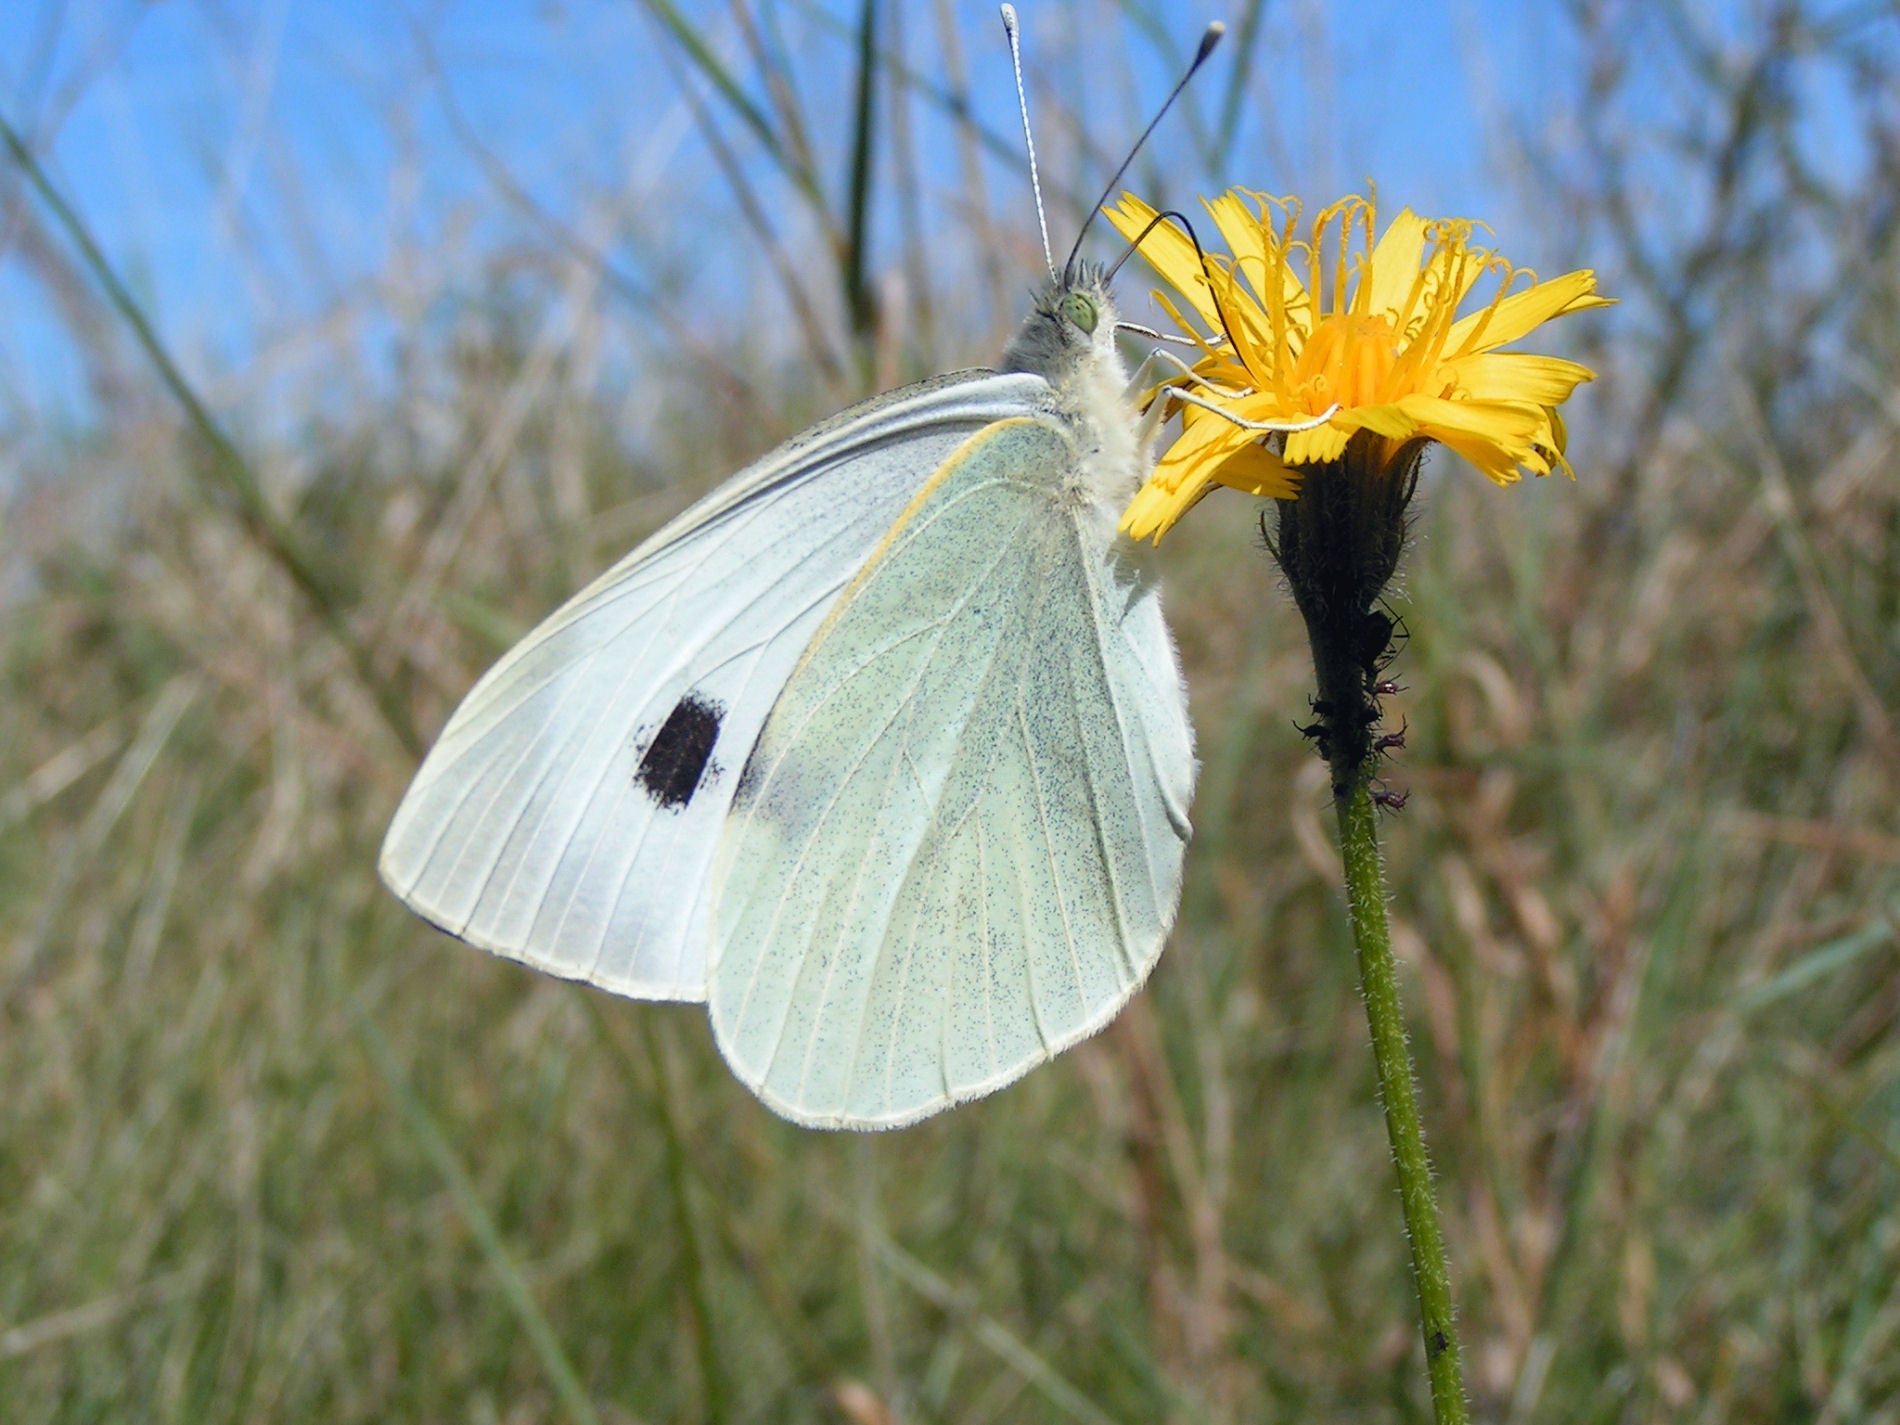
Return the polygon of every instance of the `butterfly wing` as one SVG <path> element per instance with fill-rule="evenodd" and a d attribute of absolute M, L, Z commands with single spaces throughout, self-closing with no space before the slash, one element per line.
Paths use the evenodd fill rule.
<path fill-rule="evenodd" d="M 1147 978 L 1176 911 L 1194 768 L 1184 690 L 1154 592 L 1125 582 L 1109 558 L 1113 519 L 1075 501 L 1076 446 L 1053 422 L 1020 417 L 973 436 L 918 496 L 820 630 L 770 716 L 742 778 L 714 876 L 713 958 L 707 996 L 717 1041 L 737 1075 L 786 1117 L 817 1126 L 893 1127 L 998 1088 L 1105 1024 Z"/>
<path fill-rule="evenodd" d="M 641 545 L 531 632 L 477 683 L 445 727 L 395 814 L 380 856 L 383 880 L 418 913 L 460 939 L 551 972 L 639 998 L 699 1000 L 704 995 L 709 867 L 741 767 L 794 664 L 840 592 L 923 482 L 973 431 L 1035 407 L 1049 389 L 1038 376 L 964 372 L 906 388 L 851 408 L 762 459 Z"/>

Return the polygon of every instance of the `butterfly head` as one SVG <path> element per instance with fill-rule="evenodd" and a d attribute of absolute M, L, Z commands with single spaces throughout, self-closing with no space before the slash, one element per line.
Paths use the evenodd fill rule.
<path fill-rule="evenodd" d="M 1083 368 L 1107 365 L 1114 370 L 1121 369 L 1115 343 L 1116 315 L 1102 269 L 1090 264 L 1079 264 L 1072 274 L 1050 281 L 1037 295 L 1030 315 L 1003 351 L 1002 369 L 1039 374 L 1055 386 L 1064 387 Z"/>

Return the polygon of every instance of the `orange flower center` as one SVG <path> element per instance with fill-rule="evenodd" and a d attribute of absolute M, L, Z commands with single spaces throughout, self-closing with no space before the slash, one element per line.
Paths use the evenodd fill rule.
<path fill-rule="evenodd" d="M 1317 415 L 1336 403 L 1342 410 L 1379 403 L 1386 380 L 1395 368 L 1400 352 L 1397 335 L 1389 317 L 1337 312 L 1319 321 L 1298 357 L 1293 383 L 1309 414 Z"/>

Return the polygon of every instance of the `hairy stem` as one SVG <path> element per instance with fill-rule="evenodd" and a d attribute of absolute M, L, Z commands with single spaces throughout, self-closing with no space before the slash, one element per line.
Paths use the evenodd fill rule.
<path fill-rule="evenodd" d="M 1348 777 L 1335 798 L 1350 917 L 1389 1141 L 1398 1175 L 1402 1210 L 1409 1239 L 1436 1425 L 1466 1425 L 1468 1411 L 1463 1388 L 1447 1260 L 1400 1005 L 1385 902 L 1384 876 L 1369 776 L 1363 766 Z"/>

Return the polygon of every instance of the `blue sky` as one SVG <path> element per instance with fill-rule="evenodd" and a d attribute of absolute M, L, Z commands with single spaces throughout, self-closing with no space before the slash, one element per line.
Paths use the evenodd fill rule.
<path fill-rule="evenodd" d="M 247 5 L 194 0 L 17 0 L 0 8 L 0 110 L 50 156 L 54 173 L 200 380 L 215 382 L 373 283 L 406 253 L 503 247 L 523 231 L 446 120 L 443 85 L 481 138 L 547 209 L 577 221 L 593 198 L 641 183 L 679 209 L 677 241 L 649 214 L 642 243 L 615 253 L 634 268 L 675 269 L 706 256 L 743 269 L 745 242 L 706 238 L 736 228 L 679 96 L 684 68 L 639 3 L 442 4 L 408 9 L 361 0 L 265 0 Z M 1262 45 L 1291 59 L 1256 65 L 1233 180 L 1277 188 L 1349 184 L 1375 176 L 1388 196 L 1428 208 L 1497 218 L 1502 193 L 1486 179 L 1482 110 L 1499 75 L 1522 74 L 1521 53 L 1540 42 L 1522 6 L 1468 2 L 1268 8 Z M 1122 146 L 1166 85 L 1163 62 L 1114 6 L 1023 3 L 1034 102 L 1078 107 L 1105 152 Z M 0 419 L 84 420 L 86 399 L 79 358 L 35 271 L 1 233 Z M 792 64 L 820 113 L 848 87 L 849 44 L 801 4 L 775 7 Z M 993 5 L 957 4 L 962 57 L 985 122 L 1013 136 L 1014 108 Z M 936 66 L 935 7 L 907 6 L 906 50 Z M 1167 25 L 1185 51 L 1219 5 L 1169 7 Z M 1229 73 L 1221 56 L 1196 88 L 1202 114 L 1217 114 Z M 699 6 L 714 42 L 736 48 L 724 3 Z M 995 173 L 991 202 L 1016 201 Z M 849 20 L 853 0 L 830 0 L 830 12 Z M 1156 161 L 1180 136 L 1164 129 Z M 1271 156 L 1305 171 L 1277 174 Z M 942 182 L 955 181 L 946 146 Z"/>
<path fill-rule="evenodd" d="M 281 374 L 274 398 L 292 419 L 312 390 L 338 378 L 319 361 L 281 358 L 301 342 L 335 353 L 355 342 L 367 370 L 388 363 L 406 331 L 546 237 L 507 203 L 457 132 L 450 104 L 535 201 L 567 223 L 595 227 L 624 271 L 667 287 L 715 320 L 771 300 L 765 268 L 683 100 L 687 69 L 639 0 L 396 6 L 361 0 L 15 0 L 0 7 L 0 112 L 29 135 L 196 380 L 215 394 L 262 365 Z M 1386 203 L 1490 220 L 1522 261 L 1540 261 L 1491 139 L 1510 120 L 1544 122 L 1540 105 L 1567 58 L 1558 7 L 1485 0 L 1269 4 L 1232 160 L 1217 180 L 1327 197 L 1374 178 Z M 1102 154 L 1119 153 L 1168 84 L 1168 62 L 1129 14 L 1139 6 L 1023 0 L 1032 102 L 1043 116 L 1047 169 L 1092 190 L 1106 175 L 1062 140 L 1072 113 Z M 0 230 L 0 429 L 83 425 L 90 414 L 85 362 L 16 229 Z M 773 21 L 810 113 L 826 182 L 841 188 L 851 54 L 842 30 L 857 0 L 754 0 L 753 9 Z M 994 7 L 986 0 L 896 7 L 906 54 L 941 78 L 940 12 L 954 13 L 960 54 L 982 122 L 1013 139 L 1017 121 Z M 922 112 L 918 129 L 930 228 L 954 249 L 960 181 L 948 128 Z M 1139 178 L 1179 169 L 1191 125 L 1212 126 L 1224 100 L 1233 44 L 1195 86 L 1194 113 L 1171 116 Z M 812 240 L 746 134 L 726 122 L 731 148 L 781 209 L 788 248 Z M 1161 32 L 1185 54 L 1205 21 L 1241 6 L 1167 5 Z M 985 172 L 990 210 L 1029 214 L 1018 164 L 992 162 Z M 728 5 L 681 2 L 720 50 L 739 53 Z M 895 264 L 898 221 L 888 200 L 879 211 L 877 260 Z M 1059 246 L 1073 219 L 1055 218 Z"/>

